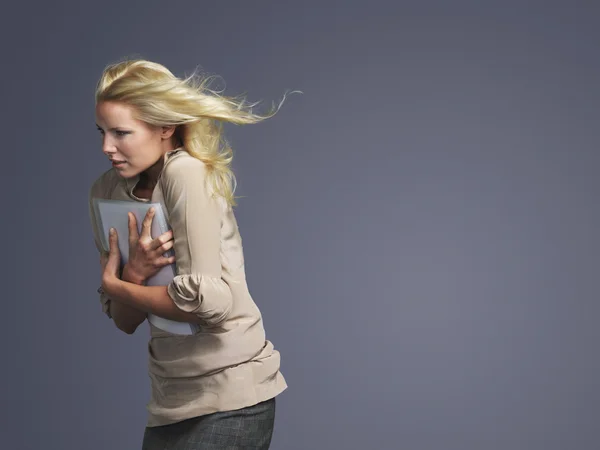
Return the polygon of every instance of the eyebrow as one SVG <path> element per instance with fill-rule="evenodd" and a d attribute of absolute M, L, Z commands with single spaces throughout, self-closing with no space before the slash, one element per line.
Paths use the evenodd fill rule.
<path fill-rule="evenodd" d="M 114 128 L 110 128 L 109 131 L 115 131 L 120 129 L 124 130 L 124 128 L 122 127 L 112 127 Z M 98 129 L 102 129 L 102 127 L 100 127 L 96 122 L 96 126 Z"/>

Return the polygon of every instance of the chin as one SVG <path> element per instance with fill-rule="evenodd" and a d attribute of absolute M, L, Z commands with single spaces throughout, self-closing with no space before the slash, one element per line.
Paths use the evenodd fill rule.
<path fill-rule="evenodd" d="M 126 171 L 115 169 L 116 174 L 120 177 L 123 178 L 131 178 L 135 175 L 131 175 L 128 171 Z"/>
<path fill-rule="evenodd" d="M 123 178 L 131 178 L 135 177 L 138 173 L 137 171 L 129 169 L 130 168 L 125 169 L 113 168 L 117 174 L 119 176 Z"/>

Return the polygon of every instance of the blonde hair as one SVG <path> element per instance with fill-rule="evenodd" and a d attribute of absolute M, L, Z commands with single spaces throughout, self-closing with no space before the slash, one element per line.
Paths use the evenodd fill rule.
<path fill-rule="evenodd" d="M 279 110 L 285 98 L 265 116 L 254 114 L 251 109 L 259 103 L 247 103 L 243 97 L 226 97 L 208 87 L 215 76 L 198 76 L 196 69 L 193 74 L 183 79 L 177 77 L 161 64 L 141 59 L 133 59 L 109 65 L 105 68 L 97 85 L 95 96 L 96 104 L 103 101 L 121 102 L 130 106 L 134 109 L 137 119 L 154 126 L 177 126 L 175 135 L 188 153 L 206 165 L 208 178 L 214 193 L 221 195 L 231 207 L 236 205 L 234 194 L 236 183 L 235 175 L 231 169 L 233 152 L 223 134 L 223 123 L 227 122 L 240 125 L 256 123 L 271 117 Z"/>

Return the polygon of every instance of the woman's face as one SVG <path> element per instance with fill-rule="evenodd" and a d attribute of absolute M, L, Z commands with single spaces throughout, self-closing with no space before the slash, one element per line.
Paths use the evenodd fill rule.
<path fill-rule="evenodd" d="M 102 151 L 112 161 L 116 171 L 124 178 L 130 178 L 146 170 L 158 162 L 170 148 L 166 148 L 170 144 L 169 139 L 172 133 L 165 134 L 164 128 L 151 126 L 135 118 L 133 108 L 122 103 L 106 101 L 98 103 L 96 107 L 96 124 L 102 136 Z"/>

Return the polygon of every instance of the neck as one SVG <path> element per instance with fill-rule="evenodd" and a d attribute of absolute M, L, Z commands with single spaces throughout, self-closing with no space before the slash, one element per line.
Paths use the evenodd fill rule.
<path fill-rule="evenodd" d="M 142 185 L 148 188 L 153 189 L 157 182 L 164 165 L 167 153 L 174 150 L 179 147 L 176 147 L 171 143 L 167 149 L 165 149 L 161 157 L 158 161 L 143 172 L 140 173 L 139 179 Z"/>
<path fill-rule="evenodd" d="M 143 186 L 149 188 L 153 189 L 157 182 L 162 169 L 164 165 L 164 154 L 156 163 L 143 172 L 140 173 L 140 181 Z"/>

